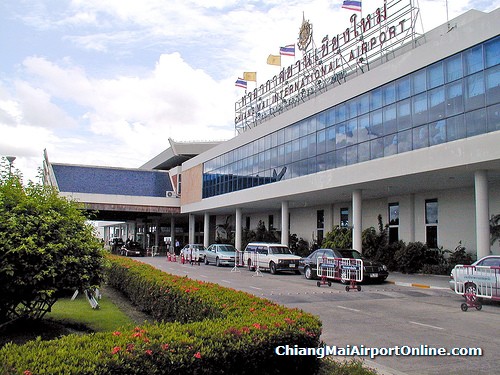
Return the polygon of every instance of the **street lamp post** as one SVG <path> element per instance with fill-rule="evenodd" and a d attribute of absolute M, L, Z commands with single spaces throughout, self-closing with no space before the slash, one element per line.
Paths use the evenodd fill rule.
<path fill-rule="evenodd" d="M 9 177 L 11 177 L 13 163 L 16 158 L 15 156 L 8 156 L 6 157 L 9 163 Z"/>

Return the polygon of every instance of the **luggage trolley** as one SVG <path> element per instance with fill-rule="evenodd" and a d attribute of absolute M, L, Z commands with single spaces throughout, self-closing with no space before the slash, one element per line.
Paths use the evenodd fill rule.
<path fill-rule="evenodd" d="M 354 288 L 358 291 L 361 291 L 361 286 L 356 284 L 362 281 L 363 277 L 363 262 L 361 259 L 343 258 L 333 258 L 323 257 L 317 259 L 317 272 L 321 280 L 316 283 L 318 287 L 327 284 L 331 287 L 331 279 L 350 284 L 345 287 L 347 292 Z"/>
<path fill-rule="evenodd" d="M 463 296 L 466 301 L 461 304 L 461 310 L 465 312 L 467 311 L 469 307 L 473 307 L 480 311 L 482 308 L 481 298 L 485 298 L 493 300 L 500 300 L 500 267 L 492 266 L 480 266 L 458 265 L 454 268 L 455 288 L 455 292 Z"/>

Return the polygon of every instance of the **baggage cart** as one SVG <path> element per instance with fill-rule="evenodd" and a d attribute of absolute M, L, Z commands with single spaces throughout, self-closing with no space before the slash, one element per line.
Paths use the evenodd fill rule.
<path fill-rule="evenodd" d="M 345 288 L 347 292 L 354 288 L 358 291 L 361 291 L 361 286 L 356 284 L 363 280 L 363 259 L 341 258 L 322 257 L 317 259 L 317 273 L 321 280 L 317 282 L 317 286 L 326 285 L 331 286 L 331 281 L 334 280 L 347 284 Z"/>
<path fill-rule="evenodd" d="M 482 266 L 458 265 L 454 268 L 455 290 L 456 293 L 463 296 L 466 300 L 461 305 L 461 310 L 465 312 L 470 308 L 474 308 L 477 310 L 482 310 L 482 298 L 500 301 L 500 267 L 492 266 Z"/>

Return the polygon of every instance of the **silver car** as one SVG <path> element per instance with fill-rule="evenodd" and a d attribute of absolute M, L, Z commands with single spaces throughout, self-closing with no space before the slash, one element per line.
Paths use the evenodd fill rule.
<path fill-rule="evenodd" d="M 500 255 L 490 255 L 482 258 L 473 263 L 472 262 L 472 266 L 481 266 L 496 267 L 500 267 Z M 492 290 L 492 296 L 497 298 L 500 297 L 500 272 L 496 272 L 496 282 Z M 455 269 L 452 269 L 450 276 L 449 285 L 451 290 L 455 291 L 455 282 L 456 278 L 455 273 Z"/>
<path fill-rule="evenodd" d="M 215 264 L 216 266 L 229 265 L 235 265 L 235 256 L 236 250 L 234 246 L 229 244 L 212 244 L 205 250 L 204 263 L 208 265 L 209 264 Z"/>

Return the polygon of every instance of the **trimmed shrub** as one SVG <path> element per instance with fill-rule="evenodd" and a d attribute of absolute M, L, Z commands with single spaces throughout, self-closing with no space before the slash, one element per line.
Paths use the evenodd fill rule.
<path fill-rule="evenodd" d="M 424 261 L 426 253 L 428 249 L 426 245 L 420 242 L 411 242 L 405 246 L 398 249 L 395 254 L 395 259 L 398 265 L 400 270 L 404 273 L 413 273 L 417 272 L 421 270 L 425 262 Z"/>
<path fill-rule="evenodd" d="M 348 249 L 352 248 L 352 227 L 341 227 L 337 225 L 331 231 L 326 233 L 325 237 L 321 245 L 322 248 L 341 248 Z"/>
<path fill-rule="evenodd" d="M 177 374 L 181 373 L 204 374 L 270 374 L 315 373 L 320 361 L 313 356 L 277 356 L 273 349 L 279 345 L 297 345 L 301 347 L 318 347 L 322 324 L 317 317 L 297 309 L 291 309 L 243 292 L 225 288 L 218 285 L 167 274 L 148 265 L 126 258 L 109 256 L 111 263 L 108 282 L 122 291 L 141 309 L 157 318 L 161 323 L 121 330 L 111 333 L 99 333 L 81 336 L 71 335 L 52 341 L 33 341 L 21 346 L 8 344 L 0 350 L 0 361 L 3 365 L 2 372 L 8 374 L 53 374 L 57 373 L 76 374 Z"/>

